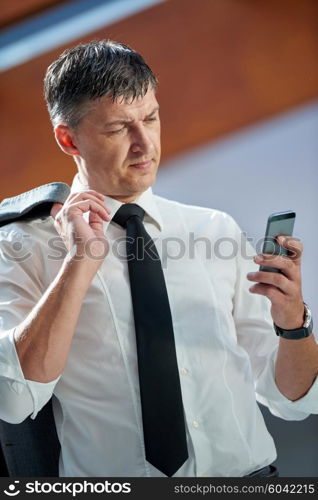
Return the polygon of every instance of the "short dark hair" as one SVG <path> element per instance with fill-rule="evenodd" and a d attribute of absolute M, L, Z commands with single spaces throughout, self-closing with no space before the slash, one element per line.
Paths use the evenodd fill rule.
<path fill-rule="evenodd" d="M 44 81 L 44 93 L 52 123 L 56 124 L 58 120 L 62 120 L 71 127 L 76 127 L 86 112 L 84 104 L 88 101 L 96 99 L 106 95 L 111 97 L 113 101 L 120 96 L 125 100 L 133 100 L 138 97 L 144 97 L 150 85 L 155 91 L 158 82 L 157 78 L 140 54 L 124 44 L 110 40 L 91 41 L 86 44 L 81 44 L 66 50 L 48 67 Z"/>

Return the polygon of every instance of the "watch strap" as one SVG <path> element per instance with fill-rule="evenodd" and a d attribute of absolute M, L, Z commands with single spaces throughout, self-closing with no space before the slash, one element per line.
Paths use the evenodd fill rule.
<path fill-rule="evenodd" d="M 309 326 L 291 330 L 285 330 L 279 327 L 275 324 L 274 323 L 274 328 L 277 335 L 287 339 L 299 339 L 308 337 L 312 332 L 313 330 L 313 322 L 311 319 Z"/>

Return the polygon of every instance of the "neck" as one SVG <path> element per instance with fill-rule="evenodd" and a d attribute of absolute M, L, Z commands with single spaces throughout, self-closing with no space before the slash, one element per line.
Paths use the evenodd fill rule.
<path fill-rule="evenodd" d="M 136 199 L 139 195 L 140 194 L 130 195 L 123 195 L 117 194 L 119 195 L 110 194 L 107 192 L 103 192 L 99 189 L 94 188 L 94 183 L 90 184 L 86 176 L 84 176 L 82 172 L 78 171 L 78 177 L 81 184 L 85 187 L 92 189 L 94 189 L 99 192 L 102 192 L 104 195 L 117 200 L 123 203 L 131 203 L 136 200 Z"/>
<path fill-rule="evenodd" d="M 110 195 L 106 193 L 105 194 L 105 195 L 117 200 L 123 203 L 131 203 L 135 201 L 138 196 L 132 196 Z"/>

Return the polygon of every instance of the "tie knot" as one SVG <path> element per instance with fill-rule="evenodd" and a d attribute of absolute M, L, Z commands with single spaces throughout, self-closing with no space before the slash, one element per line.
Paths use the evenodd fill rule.
<path fill-rule="evenodd" d="M 145 212 L 141 207 L 136 204 L 130 203 L 126 203 L 121 206 L 115 214 L 112 219 L 115 222 L 124 228 L 126 228 L 126 226 L 128 219 L 134 216 L 138 216 L 142 221 L 145 213 Z"/>

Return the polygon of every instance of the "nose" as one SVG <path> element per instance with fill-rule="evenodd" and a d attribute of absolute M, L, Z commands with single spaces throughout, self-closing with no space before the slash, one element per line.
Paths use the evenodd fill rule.
<path fill-rule="evenodd" d="M 141 153 L 145 155 L 146 156 L 153 152 L 153 147 L 154 149 L 153 143 L 151 139 L 149 130 L 145 130 L 145 128 L 141 126 L 135 129 L 132 135 L 132 139 L 131 150 L 134 153 Z"/>

